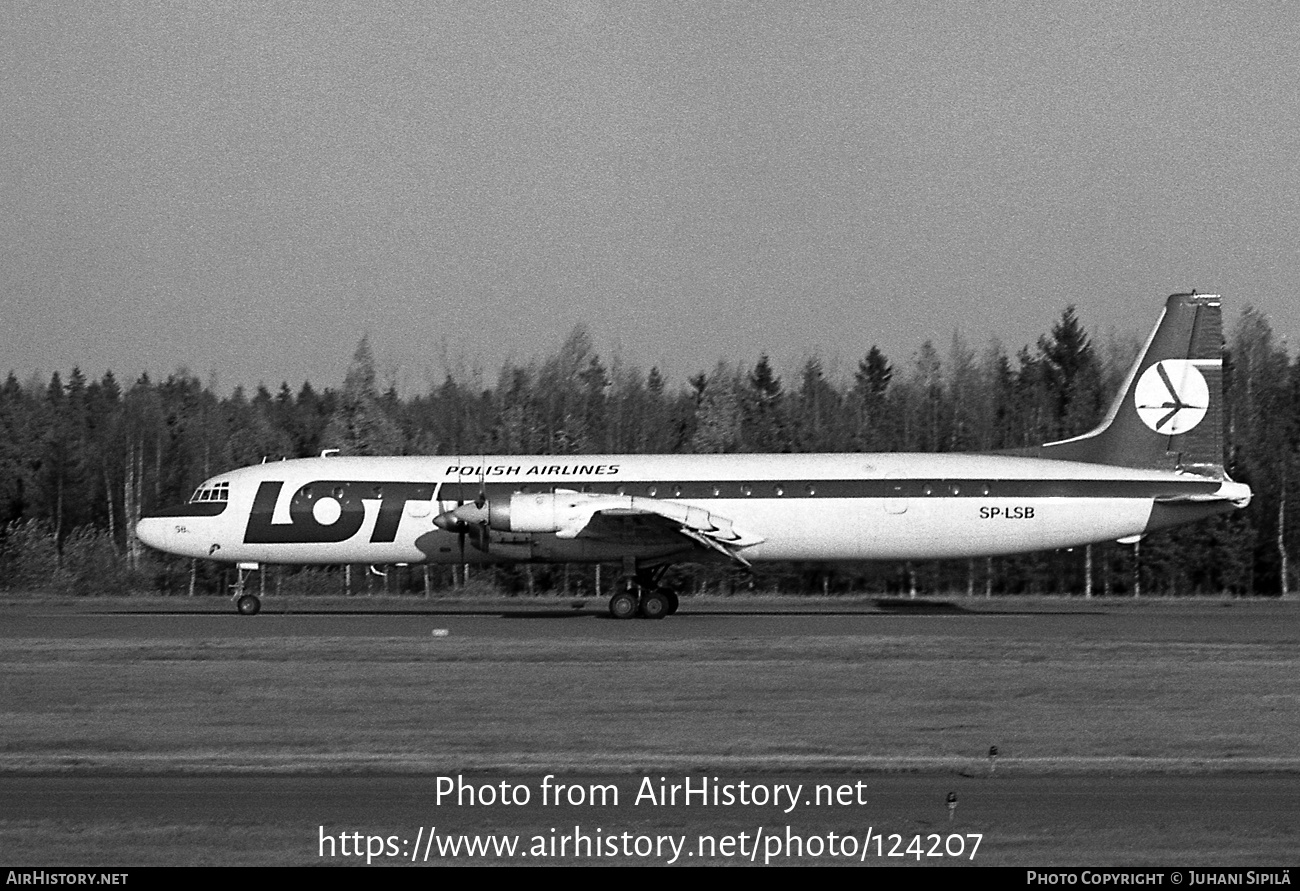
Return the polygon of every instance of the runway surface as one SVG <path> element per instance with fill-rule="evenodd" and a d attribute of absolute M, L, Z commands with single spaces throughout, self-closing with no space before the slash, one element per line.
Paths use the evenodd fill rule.
<path fill-rule="evenodd" d="M 1147 770 L 1121 755 L 1144 750 L 1142 739 L 1100 747 L 1122 757 L 1093 759 L 1084 771 L 1035 769 L 1032 759 L 967 759 L 958 767 L 852 768 L 791 770 L 785 761 L 748 755 L 730 769 L 724 757 L 739 740 L 760 752 L 767 727 L 803 689 L 840 710 L 867 693 L 905 717 L 907 705 L 855 683 L 827 692 L 847 671 L 909 670 L 908 652 L 924 650 L 915 665 L 969 673 L 986 651 L 1007 678 L 1029 677 L 1009 715 L 1054 709 L 1068 716 L 1072 703 L 1031 680 L 1053 651 L 1074 654 L 1055 669 L 1116 657 L 1145 670 L 1149 653 L 1192 653 L 1212 681 L 1267 690 L 1271 740 L 1288 733 L 1300 704 L 1300 686 L 1278 658 L 1300 644 L 1300 608 L 1294 603 L 1239 601 L 972 600 L 686 600 L 680 614 L 663 621 L 614 621 L 596 601 L 273 600 L 255 617 L 237 616 L 225 599 L 167 600 L 21 601 L 0 605 L 0 653 L 32 653 L 48 660 L 2 681 L 5 706 L 35 729 L 30 741 L 6 740 L 4 752 L 22 754 L 24 768 L 0 773 L 0 860 L 31 865 L 529 863 L 826 863 L 962 865 L 1286 865 L 1300 848 L 1300 771 L 1293 766 L 1259 772 L 1247 758 Z M 210 697 L 195 712 L 140 711 L 161 716 L 159 749 L 186 754 L 183 721 L 215 715 L 216 729 L 236 739 L 247 714 L 250 764 L 282 708 L 291 738 L 322 721 L 401 720 L 393 728 L 435 738 L 444 713 L 407 715 L 383 705 L 354 711 L 343 698 L 295 714 L 276 699 L 203 688 L 203 677 L 234 678 L 249 657 L 248 675 L 293 684 L 302 672 L 330 668 L 328 684 L 344 683 L 322 654 L 335 650 L 369 682 L 390 676 L 412 708 L 443 707 L 446 692 L 424 700 L 410 695 L 434 667 L 438 677 L 483 678 L 473 696 L 503 696 L 496 709 L 477 712 L 485 747 L 507 734 L 536 739 L 540 752 L 559 731 L 551 725 L 510 726 L 509 713 L 548 690 L 575 689 L 583 705 L 572 717 L 579 741 L 589 731 L 593 756 L 618 739 L 623 704 L 591 694 L 603 682 L 625 684 L 662 654 L 695 660 L 688 669 L 665 662 L 667 675 L 701 686 L 682 695 L 704 717 L 695 751 L 709 752 L 709 733 L 736 734 L 717 746 L 719 762 L 692 769 L 689 759 L 666 769 L 559 770 L 542 767 L 462 773 L 456 767 L 401 771 L 231 770 L 205 775 L 201 761 L 161 759 L 147 772 L 79 766 L 66 755 L 91 738 L 96 752 L 149 748 L 149 727 L 99 733 L 76 722 L 76 712 L 114 694 L 114 681 L 95 673 L 123 671 L 122 703 L 195 689 Z M 529 792 L 526 805 L 437 798 L 441 786 L 452 783 Z M 649 788 L 707 787 L 734 796 L 729 803 L 646 801 Z M 34 682 L 65 724 L 42 724 L 24 684 Z M 541 803 L 549 783 L 583 790 L 585 800 Z M 443 639 L 463 648 L 428 664 L 420 645 Z M 787 679 L 790 686 L 747 686 L 748 667 Z M 822 659 L 865 644 L 872 648 L 842 670 Z M 972 713 L 936 723 L 934 732 L 959 738 Z M 1207 725 L 1212 732 L 1233 725 L 1250 740 L 1250 712 Z M 1141 678 L 1132 686 L 1103 685 L 1095 695 L 1141 696 Z M 517 839 L 515 852 L 455 848 L 480 843 Z M 765 706 L 727 698 L 751 689 L 777 698 Z M 1184 698 L 1190 729 L 1205 701 L 1192 689 Z M 929 712 L 943 711 L 944 680 L 930 690 Z M 926 734 L 927 717 L 901 737 L 909 745 Z M 1210 672 L 1219 658 L 1234 660 L 1234 675 Z M 548 704 L 539 720 L 565 720 L 566 712 Z M 1141 708 L 1141 701 L 1101 702 L 1101 709 Z M 821 720 L 811 737 L 846 732 Z M 502 661 L 531 654 L 536 661 L 511 668 Z M 594 798 L 602 787 L 617 790 L 618 802 Z M 716 665 L 693 653 L 726 650 Z M 802 660 L 785 649 L 791 640 L 809 652 Z M 42 745 L 59 756 L 40 769 Z M 837 800 L 813 803 L 818 785 Z M 296 752 L 330 746 L 306 740 Z M 492 683 L 511 683 L 514 700 Z M 798 785 L 799 801 L 779 796 Z M 595 670 L 581 659 L 601 653 Z M 769 799 L 744 798 L 761 787 Z"/>
<path fill-rule="evenodd" d="M 681 613 L 660 621 L 610 619 L 603 600 L 474 602 L 404 600 L 381 598 L 333 598 L 324 606 L 315 598 L 286 602 L 268 598 L 261 614 L 253 617 L 238 616 L 225 598 L 175 598 L 142 601 L 20 602 L 3 606 L 0 639 L 37 637 L 135 640 L 183 638 L 242 639 L 285 637 L 423 637 L 436 628 L 488 639 L 683 639 L 738 635 L 757 639 L 801 636 L 842 637 L 865 634 L 907 636 L 918 633 L 977 637 L 1206 643 L 1247 640 L 1264 643 L 1300 643 L 1300 602 L 1232 600 L 1174 601 L 1170 600 L 996 599 L 872 599 L 816 600 L 757 598 L 684 600 Z"/>

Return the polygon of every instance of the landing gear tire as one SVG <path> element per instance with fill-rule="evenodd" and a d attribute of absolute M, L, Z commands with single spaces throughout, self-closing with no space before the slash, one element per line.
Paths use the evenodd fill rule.
<path fill-rule="evenodd" d="M 664 591 L 655 591 L 645 595 L 641 600 L 640 611 L 642 616 L 647 619 L 661 619 L 670 613 L 671 601 Z"/>
<path fill-rule="evenodd" d="M 611 597 L 609 604 L 609 611 L 611 616 L 616 619 L 629 619 L 636 616 L 640 605 L 636 595 L 628 591 L 623 591 L 615 594 Z"/>
<path fill-rule="evenodd" d="M 246 594 L 239 597 L 236 603 L 237 610 L 240 615 L 256 615 L 260 610 L 260 600 L 256 595 Z"/>
<path fill-rule="evenodd" d="M 677 612 L 679 605 L 678 594 L 670 589 L 661 589 L 660 593 L 662 593 L 667 600 L 668 604 L 666 615 L 672 615 Z"/>

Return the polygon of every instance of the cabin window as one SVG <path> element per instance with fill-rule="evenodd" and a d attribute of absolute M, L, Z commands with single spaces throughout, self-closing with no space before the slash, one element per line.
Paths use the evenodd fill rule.
<path fill-rule="evenodd" d="M 933 486 L 930 484 L 926 484 L 923 488 L 923 495 L 929 496 L 933 494 Z"/>
<path fill-rule="evenodd" d="M 955 496 L 960 495 L 960 486 L 954 483 L 951 487 L 951 494 Z"/>
<path fill-rule="evenodd" d="M 672 491 L 674 497 L 680 497 L 682 493 L 682 487 L 679 485 L 674 485 Z"/>
<path fill-rule="evenodd" d="M 656 496 L 658 491 L 657 487 L 652 485 L 647 488 L 647 492 L 650 497 Z"/>
<path fill-rule="evenodd" d="M 773 490 L 775 495 L 779 497 L 784 495 L 784 486 L 778 483 Z"/>
<path fill-rule="evenodd" d="M 342 486 L 338 486 L 333 489 L 332 496 L 336 499 L 341 501 L 344 497 L 344 490 Z"/>
<path fill-rule="evenodd" d="M 712 489 L 712 493 L 714 497 L 720 497 L 722 491 L 720 486 L 715 485 Z"/>
<path fill-rule="evenodd" d="M 806 495 L 813 496 L 816 494 L 816 486 L 810 483 L 805 486 Z"/>
<path fill-rule="evenodd" d="M 749 484 L 742 484 L 740 487 L 740 491 L 742 495 L 747 497 L 751 495 L 752 489 Z"/>

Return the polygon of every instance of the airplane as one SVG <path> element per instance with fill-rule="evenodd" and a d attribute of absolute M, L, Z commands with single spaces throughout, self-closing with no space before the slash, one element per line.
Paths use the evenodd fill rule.
<path fill-rule="evenodd" d="M 1222 465 L 1222 330 L 1220 298 L 1191 292 L 1171 295 L 1101 424 L 1082 436 L 1004 453 L 915 453 L 352 457 L 328 456 L 267 463 L 222 473 L 200 484 L 187 504 L 146 514 L 134 529 L 142 543 L 170 554 L 237 564 L 234 600 L 239 614 L 257 614 L 261 601 L 244 590 L 245 574 L 268 564 L 479 564 L 523 562 L 620 562 L 627 580 L 607 603 L 612 617 L 658 619 L 677 611 L 678 594 L 661 583 L 665 569 L 678 562 L 718 561 L 745 568 L 764 561 L 824 562 L 987 557 L 1115 541 L 1134 543 L 1150 532 L 1242 508 L 1251 501 L 1251 488 L 1228 477 Z"/>

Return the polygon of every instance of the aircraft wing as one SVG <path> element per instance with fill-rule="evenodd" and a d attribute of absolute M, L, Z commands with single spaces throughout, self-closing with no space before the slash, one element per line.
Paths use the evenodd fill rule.
<path fill-rule="evenodd" d="M 599 509 L 592 511 L 581 528 L 571 527 L 557 534 L 562 537 L 589 538 L 594 540 L 620 542 L 632 540 L 642 544 L 659 541 L 668 544 L 674 541 L 711 551 L 746 568 L 752 565 L 741 553 L 741 549 L 763 540 L 736 531 L 730 521 L 702 510 L 670 502 L 657 502 L 653 499 L 635 498 L 636 506 Z"/>
<path fill-rule="evenodd" d="M 626 545 L 660 544 L 704 548 L 748 568 L 751 564 L 740 553 L 743 548 L 759 543 L 763 538 L 736 530 L 731 520 L 700 507 L 652 497 L 585 493 L 562 489 L 551 493 L 516 493 L 506 498 L 461 505 L 435 517 L 434 524 L 448 531 L 461 531 L 483 526 L 497 531 L 519 533 L 550 533 L 561 539 L 586 539 Z"/>

